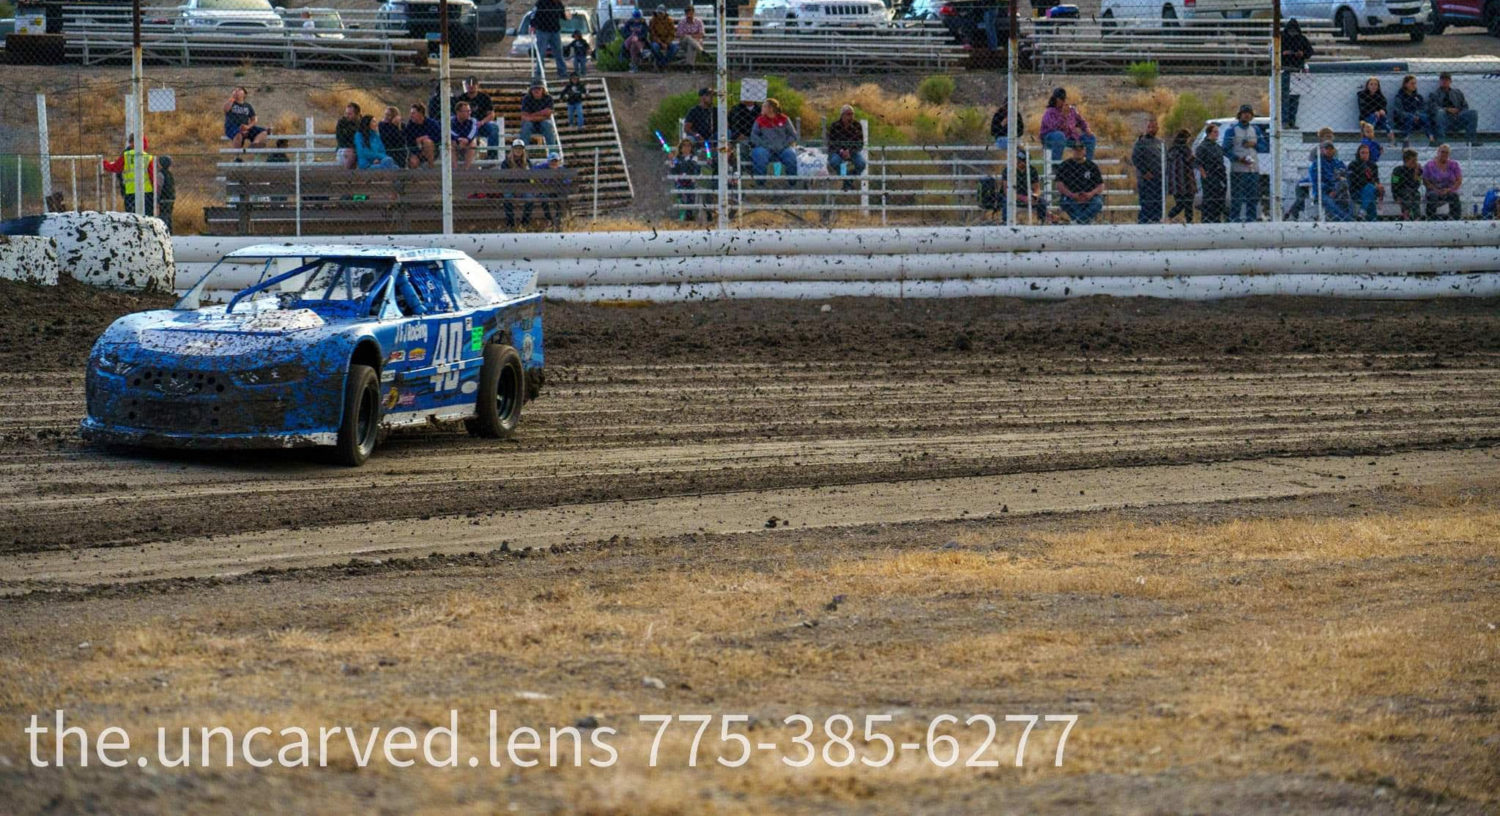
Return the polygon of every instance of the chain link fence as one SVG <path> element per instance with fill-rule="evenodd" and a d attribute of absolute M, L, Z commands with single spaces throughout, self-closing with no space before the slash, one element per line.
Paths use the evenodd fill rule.
<path fill-rule="evenodd" d="M 674 0 L 657 31 L 628 4 L 576 5 L 565 30 L 587 43 L 581 49 L 537 31 L 529 1 L 497 19 L 491 4 L 453 5 L 449 34 L 455 56 L 446 97 L 439 90 L 434 25 L 415 10 L 277 7 L 261 0 L 200 0 L 195 6 L 149 6 L 142 14 L 141 124 L 135 127 L 128 5 L 49 2 L 17 5 L 5 39 L 6 70 L 0 91 L 0 210 L 6 218 L 54 209 L 132 207 L 137 179 L 177 233 L 240 235 L 374 234 L 455 231 L 586 228 L 602 219 L 645 224 L 716 224 L 721 202 L 730 226 L 1018 223 L 1040 225 L 1493 217 L 1500 171 L 1500 40 L 1463 33 L 1489 54 L 1461 60 L 1434 49 L 1430 11 L 1388 2 L 1381 14 L 1350 18 L 1286 0 L 1279 33 L 1269 6 L 1217 0 L 1029 0 L 1015 9 L 991 0 L 854 0 L 825 16 L 807 0 L 768 0 L 727 7 L 727 174 L 719 179 L 718 111 L 712 94 L 701 111 L 695 85 L 713 86 L 718 10 Z M 136 172 L 129 139 L 144 131 L 149 157 Z M 623 109 L 615 95 L 645 73 L 664 80 L 635 86 Z M 204 4 L 226 6 L 214 24 L 202 22 Z"/>

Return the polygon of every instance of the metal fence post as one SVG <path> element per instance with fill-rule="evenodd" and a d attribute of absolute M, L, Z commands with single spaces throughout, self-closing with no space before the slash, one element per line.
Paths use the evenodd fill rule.
<path fill-rule="evenodd" d="M 45 199 L 52 194 L 52 184 L 50 164 L 50 147 L 45 94 L 37 93 L 36 98 L 38 125 L 41 192 L 44 204 L 45 213 Z"/>
<path fill-rule="evenodd" d="M 141 30 L 141 0 L 133 0 L 132 27 L 132 71 L 131 82 L 132 90 L 131 109 L 134 122 L 134 139 L 132 160 L 135 166 L 132 176 L 135 182 L 133 210 L 139 217 L 145 215 L 144 194 L 146 161 L 144 155 L 145 138 Z"/>
<path fill-rule="evenodd" d="M 1161 161 L 1159 177 L 1161 193 L 1161 211 L 1159 221 L 1166 221 L 1165 216 L 1168 211 L 1167 207 L 1168 187 L 1167 177 L 1168 177 L 1167 157 L 1165 144 L 1165 140 L 1159 140 L 1159 144 Z"/>
<path fill-rule="evenodd" d="M 1287 103 L 1281 97 L 1281 49 L 1281 0 L 1272 0 L 1272 52 L 1271 56 L 1272 74 L 1270 92 L 1271 106 L 1270 127 L 1271 155 L 1271 178 L 1268 192 L 1270 199 L 1271 221 L 1278 224 L 1282 219 L 1281 196 L 1282 174 L 1282 107 Z"/>
<path fill-rule="evenodd" d="M 597 221 L 599 213 L 599 195 L 600 149 L 595 146 L 593 161 L 593 179 L 592 202 L 592 220 Z"/>
<path fill-rule="evenodd" d="M 299 237 L 302 235 L 302 194 L 300 182 L 301 172 L 301 166 L 303 157 L 299 154 L 297 162 L 294 163 L 294 190 L 295 212 L 295 235 Z"/>
<path fill-rule="evenodd" d="M 452 142 L 451 109 L 451 80 L 449 22 L 449 0 L 440 0 L 440 104 L 442 109 L 439 113 L 442 145 L 438 146 L 438 159 L 441 163 L 442 229 L 443 235 L 452 235 L 454 231 L 452 164 L 454 157 Z"/>
<path fill-rule="evenodd" d="M 1020 135 L 1015 127 L 1016 111 L 1016 84 L 1018 37 L 1018 3 L 1013 0 L 1007 4 L 1009 27 L 1007 42 L 1006 111 L 1005 131 L 1007 144 L 1004 158 L 1005 166 L 1005 188 L 1001 192 L 1005 206 L 1007 226 L 1015 226 L 1015 194 L 1017 179 L 1016 160 L 1016 142 Z"/>

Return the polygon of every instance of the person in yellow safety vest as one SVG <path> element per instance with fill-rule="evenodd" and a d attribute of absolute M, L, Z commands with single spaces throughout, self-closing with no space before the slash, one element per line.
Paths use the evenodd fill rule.
<path fill-rule="evenodd" d="M 131 143 L 133 139 L 127 138 L 125 148 L 120 157 L 101 162 L 105 171 L 119 176 L 122 191 L 126 197 L 122 209 L 128 212 L 134 212 L 134 204 L 136 168 L 135 153 Z M 146 215 L 154 215 L 155 211 L 154 192 L 155 186 L 153 182 L 156 173 L 155 158 L 149 152 L 149 139 L 143 139 L 143 147 L 142 154 L 145 158 L 144 199 L 144 206 Z"/>

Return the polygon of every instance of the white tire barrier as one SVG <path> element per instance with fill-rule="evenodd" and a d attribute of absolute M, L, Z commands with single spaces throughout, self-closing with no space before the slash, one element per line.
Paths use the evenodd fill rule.
<path fill-rule="evenodd" d="M 35 236 L 0 236 L 0 279 L 45 285 L 56 285 L 59 278 L 59 265 L 55 242 L 51 239 Z"/>
<path fill-rule="evenodd" d="M 71 212 L 49 214 L 42 219 L 37 235 L 55 240 L 61 271 L 85 283 L 101 287 L 139 291 L 170 291 L 176 279 L 172 239 L 161 220 L 120 212 Z"/>

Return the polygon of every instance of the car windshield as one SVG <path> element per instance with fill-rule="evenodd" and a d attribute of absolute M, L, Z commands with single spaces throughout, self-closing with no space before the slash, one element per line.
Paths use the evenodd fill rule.
<path fill-rule="evenodd" d="M 570 18 L 562 22 L 560 29 L 561 33 L 570 34 L 576 31 L 586 34 L 590 33 L 589 21 L 586 13 L 578 9 L 569 9 Z"/>
<path fill-rule="evenodd" d="M 272 7 L 267 0 L 199 0 L 198 8 L 203 10 L 218 11 L 272 11 Z"/>
<path fill-rule="evenodd" d="M 356 259 L 321 259 L 304 268 L 300 286 L 285 286 L 298 278 L 294 276 L 283 283 L 283 299 L 306 305 L 311 303 L 338 301 L 354 303 L 361 303 L 365 301 L 390 265 L 389 260 L 360 258 Z"/>

